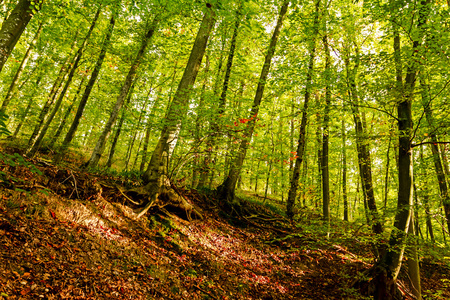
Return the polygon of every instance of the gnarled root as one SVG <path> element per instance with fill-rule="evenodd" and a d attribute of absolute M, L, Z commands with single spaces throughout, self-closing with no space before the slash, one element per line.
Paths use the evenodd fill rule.
<path fill-rule="evenodd" d="M 164 186 L 159 188 L 154 184 L 150 183 L 145 186 L 129 190 L 128 192 L 133 192 L 145 197 L 146 199 L 144 208 L 140 209 L 137 213 L 136 217 L 139 218 L 146 214 L 149 209 L 156 206 L 162 208 L 168 206 L 174 207 L 185 211 L 188 220 L 192 222 L 192 213 L 196 218 L 203 219 L 202 215 L 196 207 L 187 199 L 172 186 Z"/>

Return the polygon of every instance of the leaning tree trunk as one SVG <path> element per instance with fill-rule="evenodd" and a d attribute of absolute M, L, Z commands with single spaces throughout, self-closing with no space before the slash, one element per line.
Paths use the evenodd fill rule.
<path fill-rule="evenodd" d="M 316 54 L 316 41 L 319 30 L 319 25 L 321 0 L 316 0 L 313 27 L 313 32 L 309 49 L 309 55 L 308 70 L 306 76 L 304 99 L 304 103 L 302 115 L 299 135 L 297 149 L 295 157 L 295 162 L 292 169 L 290 184 L 286 207 L 286 215 L 292 220 L 294 216 L 294 211 L 293 211 L 299 183 L 300 169 L 303 159 L 305 149 L 306 131 L 308 116 L 308 107 L 311 93 L 315 54 Z"/>
<path fill-rule="evenodd" d="M 48 112 L 53 104 L 62 84 L 65 77 L 70 69 L 70 65 L 74 62 L 72 61 L 69 63 L 70 58 L 72 54 L 71 50 L 70 52 L 62 65 L 57 77 L 55 81 L 47 98 L 47 100 L 42 108 L 40 113 L 38 117 L 38 123 L 35 127 L 28 141 L 27 147 L 31 147 L 34 143 L 35 139 L 39 133 L 40 130 L 44 122 Z M 76 42 L 77 36 L 76 36 L 71 46 L 72 51 Z M 77 58 L 75 55 L 73 59 Z"/>
<path fill-rule="evenodd" d="M 61 105 L 67 91 L 72 81 L 81 59 L 88 41 L 92 32 L 96 25 L 101 9 L 101 7 L 99 7 L 89 30 L 82 44 L 77 51 L 75 60 L 72 65 L 66 81 L 62 90 L 57 100 L 51 113 L 47 118 L 44 125 L 35 141 L 31 148 L 27 152 L 27 156 L 33 157 L 39 149 L 43 139 L 47 132 L 50 125 L 58 111 Z M 114 20 L 113 16 L 111 20 Z M 112 33 L 112 27 L 111 30 Z M 110 32 L 107 33 L 110 34 Z"/>
<path fill-rule="evenodd" d="M 209 37 L 216 20 L 216 16 L 213 7 L 208 3 L 207 8 L 202 21 L 196 38 L 186 67 L 173 99 L 168 108 L 163 128 L 158 142 L 154 150 L 146 171 L 143 175 L 145 186 L 141 187 L 140 191 L 149 195 L 148 200 L 145 206 L 138 215 L 139 217 L 146 213 L 150 207 L 155 204 L 159 196 L 165 194 L 169 200 L 178 203 L 188 212 L 192 212 L 192 206 L 173 189 L 172 190 L 168 172 L 170 145 L 176 136 L 183 118 L 187 112 L 190 92 L 195 82 L 206 48 Z M 190 213 L 187 217 L 190 218 Z"/>
<path fill-rule="evenodd" d="M 86 78 L 84 75 L 75 94 L 74 98 L 68 107 L 61 121 L 60 120 L 60 124 L 54 134 L 49 145 L 50 148 L 54 148 L 55 145 L 60 136 L 61 135 L 66 124 L 66 122 L 72 112 L 72 111 L 80 93 L 84 84 L 84 82 Z"/>
<path fill-rule="evenodd" d="M 5 112 L 7 107 L 9 104 L 14 95 L 14 91 L 16 90 L 16 86 L 23 71 L 30 57 L 33 50 L 42 31 L 43 25 L 43 23 L 40 23 L 39 27 L 36 34 L 30 44 L 12 81 L 5 97 L 1 106 L 0 110 L 1 112 Z"/>
<path fill-rule="evenodd" d="M 264 91 L 272 60 L 281 29 L 283 21 L 289 7 L 290 1 L 284 1 L 280 11 L 276 26 L 273 33 L 261 73 L 249 119 L 247 123 L 248 124 L 244 132 L 244 135 L 239 146 L 238 153 L 231 166 L 228 175 L 224 181 L 217 189 L 218 194 L 220 198 L 230 202 L 234 200 L 234 197 L 236 185 L 246 154 L 249 144 L 251 140 L 256 123 L 258 114 Z"/>
<path fill-rule="evenodd" d="M 0 30 L 0 74 L 2 69 L 8 58 L 33 15 L 33 11 L 39 10 L 41 4 L 34 4 L 37 3 L 42 3 L 42 1 L 38 1 L 34 2 L 30 0 L 19 0 L 18 4 L 16 5 L 14 9 L 8 17 L 2 24 L 2 28 Z"/>
<path fill-rule="evenodd" d="M 141 62 L 143 58 L 147 48 L 148 44 L 153 36 L 159 22 L 159 18 L 157 15 L 154 19 L 142 41 L 141 46 L 131 66 L 124 83 L 118 96 L 110 116 L 100 136 L 88 162 L 83 166 L 90 168 L 96 167 L 104 151 L 106 145 L 106 141 L 110 134 L 111 130 L 117 119 L 118 115 L 129 92 L 130 88 L 134 81 Z"/>
<path fill-rule="evenodd" d="M 60 160 L 74 137 L 82 116 L 89 97 L 93 87 L 98 77 L 100 71 L 109 46 L 112 34 L 115 24 L 115 17 L 117 13 L 118 9 L 116 8 L 111 17 L 109 25 L 107 29 L 106 33 L 99 56 L 93 71 L 84 91 L 77 109 L 77 111 L 70 127 L 61 145 L 59 153 L 56 157 L 56 161 Z"/>

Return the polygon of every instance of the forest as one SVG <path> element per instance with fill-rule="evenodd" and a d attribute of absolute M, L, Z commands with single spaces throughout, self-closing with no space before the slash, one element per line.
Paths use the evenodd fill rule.
<path fill-rule="evenodd" d="M 0 299 L 450 299 L 450 133 L 450 1 L 436 0 L 196 0 L 0 0 Z"/>

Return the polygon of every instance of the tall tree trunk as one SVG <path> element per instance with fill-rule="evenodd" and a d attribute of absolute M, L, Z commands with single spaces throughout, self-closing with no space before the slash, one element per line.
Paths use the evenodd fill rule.
<path fill-rule="evenodd" d="M 89 30 L 82 44 L 79 48 L 76 54 L 76 58 L 74 62 L 68 75 L 67 79 L 50 115 L 46 119 L 45 123 L 33 145 L 29 149 L 26 156 L 33 157 L 39 149 L 43 139 L 47 132 L 49 127 L 60 107 L 67 91 L 72 81 L 86 46 L 91 34 L 92 33 L 98 19 L 102 7 L 99 7 Z"/>
<path fill-rule="evenodd" d="M 201 91 L 199 102 L 197 109 L 197 114 L 195 122 L 194 145 L 194 151 L 198 152 L 198 148 L 199 148 L 202 141 L 201 139 L 202 133 L 202 125 L 204 122 L 203 118 L 204 110 L 205 95 L 208 83 L 209 72 L 210 64 L 209 56 L 210 55 L 206 54 L 206 60 L 204 74 L 204 79 Z M 200 161 L 198 154 L 195 154 L 193 164 L 192 187 L 196 187 L 199 180 L 200 170 L 201 170 Z"/>
<path fill-rule="evenodd" d="M 420 196 L 422 197 L 424 206 L 426 223 L 427 227 L 427 231 L 430 235 L 430 238 L 433 245 L 435 242 L 434 232 L 431 219 L 431 215 L 429 201 L 429 190 L 428 179 L 427 165 L 425 162 L 423 152 L 423 145 L 421 145 L 420 148 L 420 166 L 422 170 L 424 178 L 423 187 L 421 190 Z"/>
<path fill-rule="evenodd" d="M 125 99 L 129 92 L 130 88 L 136 77 L 137 72 L 140 64 L 145 53 L 148 45 L 156 29 L 159 22 L 159 17 L 155 17 L 146 34 L 142 41 L 141 46 L 131 66 L 112 111 L 112 112 L 98 140 L 89 160 L 85 165 L 85 167 L 92 168 L 96 167 L 104 151 L 106 145 L 106 141 L 111 131 L 112 127 L 115 123 L 117 119 L 119 112 L 123 105 Z"/>
<path fill-rule="evenodd" d="M 78 106 L 77 111 L 70 127 L 61 145 L 59 153 L 56 157 L 56 161 L 60 160 L 74 137 L 78 127 L 91 92 L 98 77 L 100 71 L 109 46 L 112 34 L 114 29 L 115 23 L 115 17 L 119 9 L 115 8 L 110 20 L 109 26 L 108 26 L 104 40 L 102 44 L 101 50 L 95 66 L 88 82 L 85 89 Z"/>
<path fill-rule="evenodd" d="M 147 169 L 143 175 L 145 186 L 141 187 L 142 192 L 149 195 L 147 204 L 138 215 L 139 217 L 146 213 L 155 202 L 161 194 L 165 194 L 169 199 L 180 202 L 184 201 L 185 209 L 187 204 L 185 199 L 181 197 L 172 189 L 168 172 L 169 160 L 170 142 L 175 138 L 183 119 L 187 112 L 190 93 L 195 82 L 205 52 L 209 37 L 216 20 L 216 15 L 211 4 L 208 4 L 198 32 L 192 48 L 188 62 L 173 99 L 168 108 L 163 128 L 158 142 L 154 150 Z"/>
<path fill-rule="evenodd" d="M 15 89 L 20 77 L 21 76 L 26 65 L 33 50 L 42 31 L 43 26 L 43 22 L 41 22 L 38 29 L 36 34 L 30 44 L 13 79 L 1 106 L 0 111 L 5 113 L 6 109 L 14 95 Z"/>
<path fill-rule="evenodd" d="M 325 34 L 323 38 L 324 49 L 326 58 L 324 76 L 326 81 L 325 94 L 325 104 L 323 120 L 322 145 L 322 178 L 323 220 L 327 223 L 329 229 L 330 215 L 330 197 L 329 174 L 329 114 L 331 103 L 330 71 L 331 64 L 331 60 L 330 51 L 328 45 L 328 41 L 327 34 L 325 28 Z"/>
<path fill-rule="evenodd" d="M 9 16 L 5 20 L 2 24 L 0 31 L 0 74 L 2 69 L 8 58 L 33 15 L 33 11 L 39 10 L 41 5 L 42 4 L 37 5 L 33 3 L 42 3 L 41 1 L 34 2 L 30 0 L 19 0 L 18 4 L 15 7 Z"/>
<path fill-rule="evenodd" d="M 348 58 L 345 59 L 346 63 L 347 73 L 348 87 L 351 98 L 351 106 L 353 118 L 355 123 L 356 139 L 356 143 L 358 155 L 358 162 L 360 170 L 360 174 L 365 201 L 366 213 L 369 223 L 372 227 L 373 232 L 380 235 L 383 231 L 383 227 L 377 209 L 373 187 L 372 173 L 371 164 L 372 164 L 370 155 L 369 146 L 366 135 L 366 129 L 363 124 L 358 106 L 359 102 L 356 79 L 360 61 L 359 56 L 359 50 L 355 43 L 356 58 L 354 68 L 350 70 L 350 63 Z"/>
<path fill-rule="evenodd" d="M 203 170 L 201 174 L 198 186 L 203 187 L 205 186 L 207 177 L 210 170 L 210 166 L 212 159 L 212 151 L 217 152 L 217 134 L 219 130 L 217 120 L 224 112 L 225 110 L 227 95 L 233 62 L 236 48 L 237 38 L 239 32 L 239 28 L 241 23 L 243 1 L 241 1 L 238 9 L 236 12 L 236 18 L 234 26 L 233 33 L 230 44 L 230 49 L 228 55 L 226 67 L 225 74 L 222 86 L 222 91 L 219 100 L 219 106 L 216 113 L 216 117 L 213 117 L 211 124 L 211 130 L 213 133 L 207 140 L 207 144 L 208 152 L 203 162 Z M 222 58 L 220 60 L 217 77 L 219 79 L 222 66 Z M 217 79 L 216 84 L 220 81 Z M 212 178 L 212 174 L 210 174 Z"/>
<path fill-rule="evenodd" d="M 412 114 L 412 104 L 414 97 L 414 91 L 418 68 L 419 50 L 424 34 L 423 27 L 428 17 L 430 6 L 430 0 L 422 0 L 420 4 L 418 22 L 416 29 L 418 33 L 413 41 L 411 60 L 408 64 L 405 79 L 400 91 L 402 92 L 397 100 L 398 131 L 399 133 L 399 148 L 398 155 L 399 159 L 398 170 L 398 181 L 399 179 L 397 208 L 394 223 L 395 230 L 392 230 L 387 250 L 377 265 L 379 271 L 375 280 L 376 284 L 375 299 L 393 299 L 396 289 L 395 285 L 398 274 L 399 274 L 406 245 L 406 237 L 412 225 L 413 189 L 412 139 L 414 132 Z M 400 38 L 398 31 L 394 31 L 394 54 L 397 60 L 395 64 L 397 72 L 397 80 L 401 85 L 402 81 L 402 65 L 399 58 L 401 53 Z M 419 292 L 416 298 L 421 299 L 420 290 L 420 286 L 415 286 L 415 290 Z M 416 271 L 419 272 L 418 265 Z"/>
<path fill-rule="evenodd" d="M 217 189 L 219 197 L 228 201 L 233 201 L 235 192 L 236 185 L 242 166 L 244 162 L 247 150 L 252 137 L 264 91 L 272 60 L 284 18 L 287 12 L 290 1 L 285 0 L 282 5 L 275 29 L 274 30 L 267 53 L 265 57 L 265 61 L 262 69 L 249 119 L 247 126 L 244 131 L 244 136 L 241 141 L 237 154 L 237 155 L 232 164 L 228 174 L 224 181 Z"/>
<path fill-rule="evenodd" d="M 300 167 L 303 161 L 304 152 L 305 148 L 306 130 L 308 115 L 308 108 L 310 96 L 312 88 L 312 81 L 314 65 L 314 61 L 316 52 L 316 41 L 319 30 L 319 25 L 321 0 L 316 0 L 313 25 L 313 32 L 310 43 L 309 50 L 309 59 L 305 85 L 304 99 L 304 103 L 301 121 L 295 162 L 293 166 L 287 202 L 286 211 L 288 217 L 292 220 L 294 216 L 293 208 L 295 203 L 299 181 L 300 171 Z"/>
<path fill-rule="evenodd" d="M 345 121 L 343 117 L 342 122 L 341 128 L 342 142 L 342 188 L 344 207 L 344 221 L 349 221 L 349 209 L 348 205 L 347 184 L 347 161 L 346 140 L 346 134 Z"/>

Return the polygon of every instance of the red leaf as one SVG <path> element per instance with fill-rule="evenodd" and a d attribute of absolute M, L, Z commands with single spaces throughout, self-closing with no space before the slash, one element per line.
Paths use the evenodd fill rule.
<path fill-rule="evenodd" d="M 50 215 L 51 213 L 52 218 L 56 220 L 57 219 L 55 213 L 51 210 L 49 208 Z"/>

